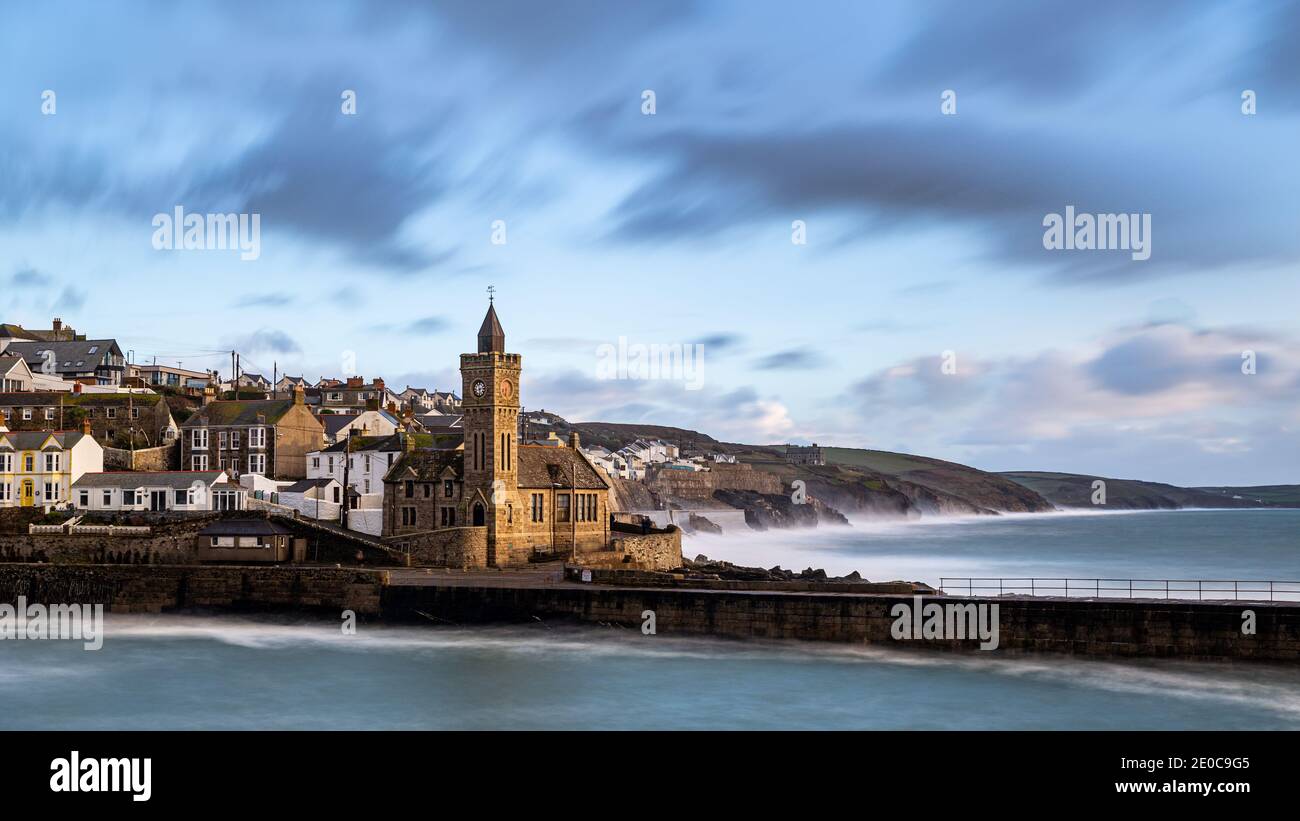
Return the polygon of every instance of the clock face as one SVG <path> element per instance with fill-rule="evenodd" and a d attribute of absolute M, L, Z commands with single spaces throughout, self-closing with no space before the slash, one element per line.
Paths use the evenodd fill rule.
<path fill-rule="evenodd" d="M 512 390 L 512 384 L 507 380 L 503 380 L 500 384 L 499 391 L 502 397 L 507 399 L 511 396 Z"/>
<path fill-rule="evenodd" d="M 472 384 L 472 389 L 474 396 L 481 398 L 486 394 L 486 384 L 481 380 L 477 380 Z"/>

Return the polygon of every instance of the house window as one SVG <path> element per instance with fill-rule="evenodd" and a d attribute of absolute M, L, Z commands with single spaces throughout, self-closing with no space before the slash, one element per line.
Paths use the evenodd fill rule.
<path fill-rule="evenodd" d="M 364 494 L 371 494 L 371 479 L 364 479 Z"/>
<path fill-rule="evenodd" d="M 191 448 L 197 450 L 206 450 L 208 443 L 208 430 L 205 428 L 197 428 L 191 431 Z"/>
<path fill-rule="evenodd" d="M 570 498 L 568 494 L 559 494 L 556 499 L 557 507 L 556 521 L 562 523 L 568 522 L 570 515 Z"/>
<path fill-rule="evenodd" d="M 56 498 L 56 485 L 47 481 L 44 485 L 44 500 L 48 502 Z"/>
<path fill-rule="evenodd" d="M 104 490 L 102 494 L 102 505 L 105 507 L 111 507 L 112 503 L 112 490 Z"/>
<path fill-rule="evenodd" d="M 54 408 L 45 408 L 45 419 L 48 421 L 54 419 Z"/>
<path fill-rule="evenodd" d="M 443 481 L 443 492 L 444 498 L 452 498 L 454 495 L 454 481 L 449 479 Z"/>
<path fill-rule="evenodd" d="M 431 498 L 432 492 L 432 485 L 426 482 L 423 486 L 424 498 Z"/>
<path fill-rule="evenodd" d="M 312 457 L 312 468 L 315 470 L 319 470 L 320 466 L 320 457 Z"/>
<path fill-rule="evenodd" d="M 192 470 L 197 471 L 204 471 L 208 470 L 208 454 L 194 454 L 192 457 Z"/>
<path fill-rule="evenodd" d="M 116 408 L 112 407 L 108 407 L 106 410 L 106 418 L 111 419 L 116 419 Z"/>
<path fill-rule="evenodd" d="M 531 517 L 533 522 L 544 522 L 544 495 L 539 493 L 535 493 L 531 495 Z"/>
<path fill-rule="evenodd" d="M 123 505 L 125 506 L 129 505 L 133 507 L 136 503 L 136 494 L 135 490 L 127 490 L 123 489 Z"/>
<path fill-rule="evenodd" d="M 11 497 L 10 483 L 0 483 L 0 501 L 9 501 Z"/>
<path fill-rule="evenodd" d="M 223 430 L 219 432 L 219 449 L 226 449 L 228 446 L 228 441 L 227 432 Z"/>
<path fill-rule="evenodd" d="M 60 468 L 61 454 L 55 453 L 45 454 L 45 472 L 57 472 Z"/>
<path fill-rule="evenodd" d="M 10 454 L 6 454 L 0 453 L 0 473 L 8 473 L 12 471 L 12 464 L 13 456 Z"/>
<path fill-rule="evenodd" d="M 456 523 L 455 516 L 456 511 L 454 507 L 442 507 L 440 510 L 440 523 L 442 527 L 454 527 Z"/>
<path fill-rule="evenodd" d="M 176 505 L 188 505 L 188 490 L 176 490 L 174 493 L 174 501 Z"/>
<path fill-rule="evenodd" d="M 266 445 L 266 429 L 261 427 L 250 428 L 249 435 L 249 448 L 264 448 Z"/>
<path fill-rule="evenodd" d="M 239 449 L 241 445 L 241 436 L 240 431 L 236 430 L 231 432 L 231 448 L 235 449 Z"/>
<path fill-rule="evenodd" d="M 138 419 L 140 415 L 140 409 L 132 406 L 131 410 L 130 415 L 132 419 Z"/>
<path fill-rule="evenodd" d="M 410 480 L 406 480 L 404 490 L 406 498 L 414 498 L 414 482 Z"/>
<path fill-rule="evenodd" d="M 32 412 L 30 408 L 24 408 L 22 412 L 22 418 L 25 420 L 32 420 Z"/>
<path fill-rule="evenodd" d="M 24 458 L 24 472 L 31 473 L 35 472 L 35 460 L 33 455 L 27 454 Z"/>
<path fill-rule="evenodd" d="M 249 459 L 249 473 L 258 474 L 265 474 L 266 454 L 250 454 Z"/>
<path fill-rule="evenodd" d="M 402 526 L 414 526 L 417 522 L 417 512 L 415 507 L 402 507 Z"/>

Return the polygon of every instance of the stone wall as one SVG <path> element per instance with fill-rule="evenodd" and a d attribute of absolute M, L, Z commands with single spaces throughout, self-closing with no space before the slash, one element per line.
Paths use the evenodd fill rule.
<path fill-rule="evenodd" d="M 588 563 L 588 558 L 600 559 L 609 554 L 620 557 L 616 563 L 626 569 L 657 571 L 675 570 L 682 567 L 681 530 L 674 526 L 663 532 L 653 532 L 646 534 L 611 533 L 611 551 L 582 554 L 578 557 L 579 563 Z M 612 566 L 608 562 L 600 561 L 599 566 Z"/>
<path fill-rule="evenodd" d="M 381 611 L 381 593 L 388 580 L 385 571 L 321 568 L 188 566 L 139 568 L 20 565 L 0 565 L 0 602 L 15 603 L 20 594 L 30 603 L 61 603 L 104 604 L 111 613 L 147 612 L 154 613 L 181 607 L 209 607 L 245 610 L 287 610 L 338 613 L 348 608 L 359 614 L 375 615 Z"/>
<path fill-rule="evenodd" d="M 757 470 L 746 464 L 720 464 L 711 465 L 709 471 L 693 471 L 661 469 L 651 471 L 646 480 L 646 487 L 654 492 L 684 499 L 711 499 L 715 490 L 749 491 L 766 494 L 783 494 L 784 490 L 781 480 L 776 474 Z"/>
<path fill-rule="evenodd" d="M 128 517 L 132 525 L 149 525 L 154 531 L 147 537 L 95 534 L 0 534 L 0 562 L 45 562 L 55 564 L 193 564 L 198 560 L 194 537 L 200 529 L 219 516 L 214 514 L 183 518 L 140 515 Z"/>
<path fill-rule="evenodd" d="M 180 449 L 179 441 L 171 444 L 159 447 L 129 450 L 104 446 L 104 471 L 168 471 L 178 469 Z"/>
<path fill-rule="evenodd" d="M 384 540 L 395 548 L 409 551 L 411 565 L 471 569 L 487 567 L 487 527 L 457 527 L 402 535 Z"/>

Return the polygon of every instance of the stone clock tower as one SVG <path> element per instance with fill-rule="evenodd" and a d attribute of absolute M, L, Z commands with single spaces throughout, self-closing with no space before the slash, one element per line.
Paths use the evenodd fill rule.
<path fill-rule="evenodd" d="M 476 526 L 485 525 L 488 529 L 488 561 L 490 565 L 505 564 L 515 540 L 514 535 L 525 511 L 518 497 L 518 427 L 521 356 L 505 352 L 505 338 L 492 301 L 478 334 L 477 352 L 461 354 L 463 428 L 464 434 L 464 477 L 465 523 Z"/>

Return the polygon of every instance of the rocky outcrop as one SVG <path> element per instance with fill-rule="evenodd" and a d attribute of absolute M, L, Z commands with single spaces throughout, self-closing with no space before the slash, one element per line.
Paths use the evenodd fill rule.
<path fill-rule="evenodd" d="M 712 498 L 745 511 L 745 522 L 753 529 L 766 530 L 770 528 L 815 527 L 819 524 L 848 524 L 847 519 L 838 511 L 818 499 L 808 497 L 804 503 L 796 503 L 790 496 L 782 494 L 764 494 L 751 491 L 731 490 L 716 490 Z"/>

